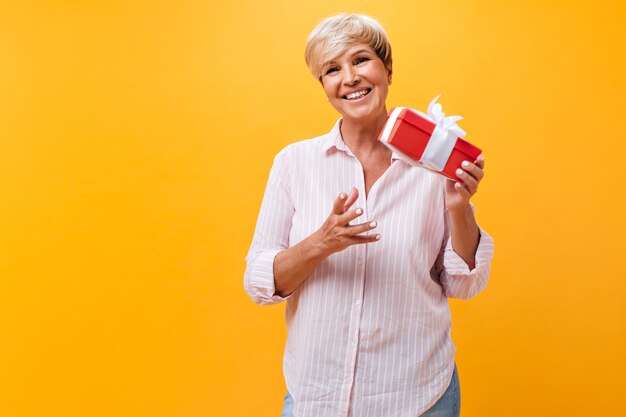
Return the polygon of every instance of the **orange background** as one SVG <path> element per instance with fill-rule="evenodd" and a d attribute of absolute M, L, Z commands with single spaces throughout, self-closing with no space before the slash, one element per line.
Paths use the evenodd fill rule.
<path fill-rule="evenodd" d="M 471 301 L 451 300 L 463 400 L 463 416 L 611 416 L 623 413 L 626 331 L 626 275 L 622 264 L 626 223 L 623 111 L 626 92 L 626 14 L 617 1 L 409 1 L 221 2 L 193 0 L 163 1 L 29 1 L 3 2 L 0 27 L 0 415 L 10 417 L 114 417 L 279 416 L 285 390 L 281 367 L 284 338 L 283 306 L 255 307 L 242 288 L 244 262 L 273 156 L 288 143 L 329 131 L 337 116 L 302 60 L 306 36 L 320 19 L 341 10 L 372 14 L 386 27 L 394 51 L 394 81 L 387 104 L 424 108 L 441 91 L 444 112 L 463 115 L 468 139 L 485 150 L 487 175 L 475 200 L 479 222 L 496 240 L 496 255 L 487 291 Z"/>

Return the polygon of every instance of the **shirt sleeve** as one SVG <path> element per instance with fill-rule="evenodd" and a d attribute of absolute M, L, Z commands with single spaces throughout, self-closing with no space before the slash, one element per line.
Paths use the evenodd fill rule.
<path fill-rule="evenodd" d="M 494 248 L 494 242 L 491 236 L 486 233 L 483 229 L 479 227 L 480 235 L 479 242 L 475 256 L 475 266 L 471 271 L 464 260 L 454 251 L 450 234 L 449 221 L 449 214 L 446 209 L 445 216 L 444 237 L 441 250 L 435 264 L 435 273 L 438 275 L 439 281 L 443 286 L 445 295 L 450 298 L 470 299 L 480 293 L 485 287 L 489 277 Z M 470 203 L 473 211 L 475 212 L 475 207 Z"/>
<path fill-rule="evenodd" d="M 251 246 L 246 258 L 246 269 L 244 275 L 244 289 L 255 303 L 261 305 L 277 304 L 290 297 L 281 297 L 275 294 L 274 270 L 273 266 L 275 256 L 281 251 L 287 248 L 289 244 L 289 237 L 294 209 L 287 182 L 288 174 L 285 151 L 284 149 L 275 157 L 266 188 L 257 222 Z"/>

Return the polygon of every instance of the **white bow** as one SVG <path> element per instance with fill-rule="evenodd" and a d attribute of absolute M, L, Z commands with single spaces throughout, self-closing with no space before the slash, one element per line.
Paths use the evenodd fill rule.
<path fill-rule="evenodd" d="M 458 137 L 462 137 L 466 136 L 466 132 L 459 127 L 456 123 L 464 118 L 458 115 L 454 116 L 450 116 L 446 117 L 442 110 L 441 104 L 436 102 L 442 94 L 439 94 L 432 100 L 428 107 L 427 112 L 432 120 L 439 128 L 449 132 L 454 133 Z"/>

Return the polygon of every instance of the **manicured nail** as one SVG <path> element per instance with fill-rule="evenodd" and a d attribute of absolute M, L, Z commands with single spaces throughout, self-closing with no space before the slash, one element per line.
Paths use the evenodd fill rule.
<path fill-rule="evenodd" d="M 347 197 L 345 193 L 341 193 L 339 197 L 343 200 L 344 199 Z"/>
<path fill-rule="evenodd" d="M 463 175 L 464 173 L 465 172 L 461 169 L 457 169 L 456 172 L 457 175 Z"/>
<path fill-rule="evenodd" d="M 462 164 L 463 167 L 469 167 L 470 165 L 471 164 L 467 161 L 463 161 Z"/>
<path fill-rule="evenodd" d="M 357 210 L 356 208 L 356 214 L 360 214 L 359 215 L 363 213 L 362 209 L 358 208 Z"/>
<path fill-rule="evenodd" d="M 380 235 L 376 235 L 375 239 L 378 240 L 382 239 L 381 238 L 381 235 L 379 234 Z"/>
<path fill-rule="evenodd" d="M 377 226 L 377 223 L 374 221 L 369 224 L 371 228 L 372 227 L 373 228 Z"/>

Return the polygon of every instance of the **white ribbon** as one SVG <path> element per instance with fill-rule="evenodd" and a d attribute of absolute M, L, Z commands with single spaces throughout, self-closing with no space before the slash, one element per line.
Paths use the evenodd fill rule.
<path fill-rule="evenodd" d="M 428 107 L 428 118 L 436 125 L 434 130 L 421 158 L 420 163 L 431 169 L 438 171 L 443 170 L 451 154 L 458 137 L 463 137 L 467 134 L 455 122 L 464 119 L 460 116 L 450 116 L 446 117 L 442 110 L 441 104 L 435 102 L 441 97 L 438 94 L 431 102 Z"/>

